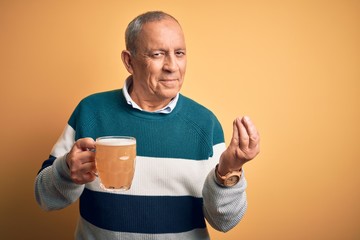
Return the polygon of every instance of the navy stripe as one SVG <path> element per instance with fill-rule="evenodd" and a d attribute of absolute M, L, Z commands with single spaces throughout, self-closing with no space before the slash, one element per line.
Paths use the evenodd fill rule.
<path fill-rule="evenodd" d="M 113 231 L 139 233 L 157 234 L 166 233 L 176 233 L 188 231 L 198 228 L 205 228 L 206 226 L 202 210 L 203 201 L 202 198 L 197 198 L 189 196 L 136 196 L 97 192 L 85 188 L 83 193 L 80 198 L 80 213 L 83 218 L 97 227 Z"/>
<path fill-rule="evenodd" d="M 47 167 L 52 165 L 56 158 L 57 157 L 55 157 L 51 155 L 50 155 L 48 159 L 45 161 L 43 163 L 41 168 L 38 172 L 38 174 L 44 169 Z"/>

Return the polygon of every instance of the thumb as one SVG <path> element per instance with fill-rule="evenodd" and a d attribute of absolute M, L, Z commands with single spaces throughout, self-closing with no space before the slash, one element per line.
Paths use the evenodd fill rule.
<path fill-rule="evenodd" d="M 74 145 L 77 149 L 81 151 L 85 151 L 91 149 L 95 149 L 95 141 L 91 138 L 81 138 L 76 141 Z"/>
<path fill-rule="evenodd" d="M 239 145 L 239 133 L 238 124 L 239 118 L 236 118 L 233 122 L 233 131 L 232 138 L 231 140 L 230 145 L 235 146 L 235 147 Z"/>

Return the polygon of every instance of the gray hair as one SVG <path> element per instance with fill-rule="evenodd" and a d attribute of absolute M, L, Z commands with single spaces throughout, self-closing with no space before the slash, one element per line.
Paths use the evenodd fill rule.
<path fill-rule="evenodd" d="M 147 23 L 156 21 L 160 21 L 164 19 L 169 18 L 175 20 L 178 24 L 178 21 L 172 16 L 171 15 L 161 11 L 150 11 L 140 15 L 135 18 L 129 23 L 125 32 L 125 39 L 126 49 L 132 53 L 133 54 L 137 53 L 136 52 L 136 44 L 138 36 L 141 31 L 143 26 Z"/>

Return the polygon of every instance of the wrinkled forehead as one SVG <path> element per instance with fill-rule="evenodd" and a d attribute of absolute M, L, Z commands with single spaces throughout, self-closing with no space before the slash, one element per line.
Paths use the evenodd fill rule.
<path fill-rule="evenodd" d="M 166 18 L 158 21 L 154 21 L 144 24 L 139 34 L 136 42 L 137 48 L 140 48 L 155 44 L 158 45 L 165 45 L 172 46 L 178 48 L 185 48 L 185 43 L 184 34 L 182 29 L 178 22 L 170 18 Z"/>

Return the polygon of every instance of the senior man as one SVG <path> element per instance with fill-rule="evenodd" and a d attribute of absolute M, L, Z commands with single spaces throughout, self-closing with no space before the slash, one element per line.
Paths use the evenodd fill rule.
<path fill-rule="evenodd" d="M 230 145 L 226 148 L 221 125 L 213 113 L 204 107 L 179 93 L 184 80 L 186 65 L 186 49 L 183 31 L 177 20 L 168 14 L 160 11 L 143 13 L 128 24 L 125 35 L 127 48 L 122 53 L 122 61 L 130 75 L 126 80 L 123 88 L 106 92 L 94 94 L 83 99 L 73 112 L 62 134 L 52 149 L 49 159 L 44 162 L 36 178 L 35 185 L 35 193 L 37 201 L 44 210 L 63 209 L 80 198 L 80 215 L 75 235 L 77 239 L 209 239 L 205 218 L 214 229 L 226 232 L 234 227 L 242 218 L 246 209 L 246 182 L 242 168 L 244 164 L 255 157 L 259 152 L 259 135 L 254 125 L 248 117 L 236 118 L 233 123 L 233 133 Z M 135 176 L 130 190 L 118 193 L 109 193 L 100 188 L 95 172 L 95 138 L 108 135 L 133 136 L 137 139 L 137 158 Z"/>

